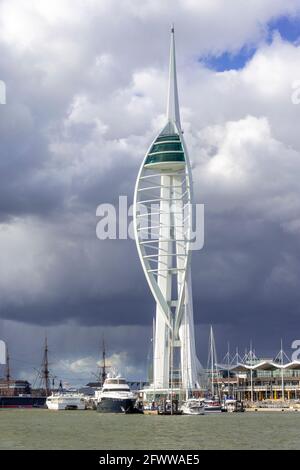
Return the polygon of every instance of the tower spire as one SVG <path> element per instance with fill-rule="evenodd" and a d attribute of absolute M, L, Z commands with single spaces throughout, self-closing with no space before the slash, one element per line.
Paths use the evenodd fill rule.
<path fill-rule="evenodd" d="M 168 90 L 167 113 L 167 117 L 168 121 L 176 124 L 179 130 L 181 130 L 180 117 L 179 107 L 178 92 L 177 82 L 176 65 L 175 42 L 175 34 L 174 25 L 172 25 L 171 32 L 170 58 L 169 65 L 169 83 Z"/>
<path fill-rule="evenodd" d="M 201 366 L 196 355 L 191 276 L 190 235 L 192 228 L 192 182 L 190 166 L 180 124 L 176 69 L 174 27 L 172 27 L 171 36 L 169 82 L 166 123 L 153 142 L 145 156 L 137 178 L 134 196 L 134 231 L 139 255 L 145 275 L 156 303 L 153 361 L 153 391 L 160 389 L 162 393 L 173 394 L 173 386 L 181 386 L 188 396 L 189 391 L 200 388 Z M 153 226 L 141 227 L 141 211 L 146 201 L 154 199 L 158 202 L 150 207 L 150 217 L 159 215 L 159 227 L 155 234 L 155 248 L 144 241 L 153 238 Z M 146 183 L 151 177 L 151 187 Z"/>

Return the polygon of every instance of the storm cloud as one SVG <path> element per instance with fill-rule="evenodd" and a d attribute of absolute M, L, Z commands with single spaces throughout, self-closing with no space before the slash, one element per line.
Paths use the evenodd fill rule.
<path fill-rule="evenodd" d="M 16 362 L 23 353 L 30 360 L 38 356 L 45 331 L 49 334 L 55 354 L 54 366 L 63 374 L 86 374 L 97 354 L 102 333 L 108 336 L 112 362 L 131 376 L 146 376 L 146 359 L 150 341 L 154 303 L 143 275 L 133 240 L 97 240 L 96 235 L 96 207 L 102 203 L 118 204 L 119 195 L 126 195 L 131 204 L 135 180 L 145 151 L 164 121 L 167 81 L 169 27 L 173 20 L 176 25 L 178 76 L 183 126 L 192 164 L 196 202 L 205 204 L 205 245 L 201 251 L 193 253 L 193 285 L 197 341 L 200 357 L 205 364 L 208 324 L 214 324 L 220 349 L 225 349 L 227 340 L 243 349 L 252 338 L 258 352 L 271 356 L 283 337 L 287 346 L 299 335 L 300 275 L 300 200 L 299 177 L 300 172 L 299 107 L 292 102 L 293 85 L 300 77 L 300 40 L 290 41 L 272 26 L 278 17 L 300 22 L 300 3 L 294 0 L 202 1 L 72 0 L 52 2 L 44 0 L 1 0 L 0 5 L 0 77 L 7 87 L 7 104 L 0 107 L 0 337 L 8 341 L 16 359 L 15 368 L 21 375 L 31 368 Z M 235 59 L 243 51 L 252 51 L 242 65 L 216 69 L 208 64 L 211 57 L 221 64 L 224 53 Z"/>

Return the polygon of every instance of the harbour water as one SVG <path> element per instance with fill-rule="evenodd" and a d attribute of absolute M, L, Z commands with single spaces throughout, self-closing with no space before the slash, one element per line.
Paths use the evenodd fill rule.
<path fill-rule="evenodd" d="M 177 450 L 191 449 L 195 450 L 208 449 L 300 449 L 300 412 L 225 413 L 206 416 L 159 416 L 99 414 L 93 411 L 74 411 L 20 410 L 0 410 L 0 449 L 14 449 L 18 450 L 31 449 L 74 449 L 117 450 L 132 449 L 154 450 L 158 449 Z"/>

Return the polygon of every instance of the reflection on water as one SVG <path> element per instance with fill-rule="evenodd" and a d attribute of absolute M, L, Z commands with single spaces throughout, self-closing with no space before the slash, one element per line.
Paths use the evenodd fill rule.
<path fill-rule="evenodd" d="M 206 416 L 163 416 L 119 415 L 99 414 L 93 411 L 63 411 L 57 412 L 45 410 L 0 410 L 0 449 L 130 449 L 143 449 L 147 450 L 164 449 L 172 450 L 193 449 L 300 449 L 300 413 L 257 413 L 229 414 L 225 413 Z"/>

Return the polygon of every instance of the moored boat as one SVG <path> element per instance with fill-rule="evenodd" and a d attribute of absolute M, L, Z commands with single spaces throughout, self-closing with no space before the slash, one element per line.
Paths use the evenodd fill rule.
<path fill-rule="evenodd" d="M 95 396 L 97 407 L 97 411 L 101 413 L 126 413 L 124 414 L 136 413 L 140 411 L 136 406 L 136 398 L 135 394 L 131 391 L 129 386 L 127 382 L 124 378 L 118 377 L 113 378 L 107 378 L 104 383 L 102 389 L 95 392 Z"/>
<path fill-rule="evenodd" d="M 36 396 L 29 394 L 27 395 L 2 396 L 0 396 L 0 408 L 45 408 L 46 396 Z"/>
<path fill-rule="evenodd" d="M 58 393 L 53 393 L 52 395 L 48 396 L 46 401 L 46 405 L 49 410 L 82 410 L 86 409 L 85 401 L 82 395 L 77 393 L 71 392 L 60 392 Z"/>
<path fill-rule="evenodd" d="M 212 398 L 208 399 L 205 399 L 204 402 L 204 409 L 205 413 L 217 413 L 222 412 L 222 405 L 219 399 L 217 398 Z"/>
<path fill-rule="evenodd" d="M 188 399 L 182 403 L 181 408 L 182 414 L 187 415 L 204 415 L 204 408 L 203 401 L 193 398 L 189 398 L 191 399 Z"/>
<path fill-rule="evenodd" d="M 225 399 L 222 406 L 222 411 L 229 412 L 243 412 L 245 411 L 244 407 L 243 402 L 235 399 Z"/>

